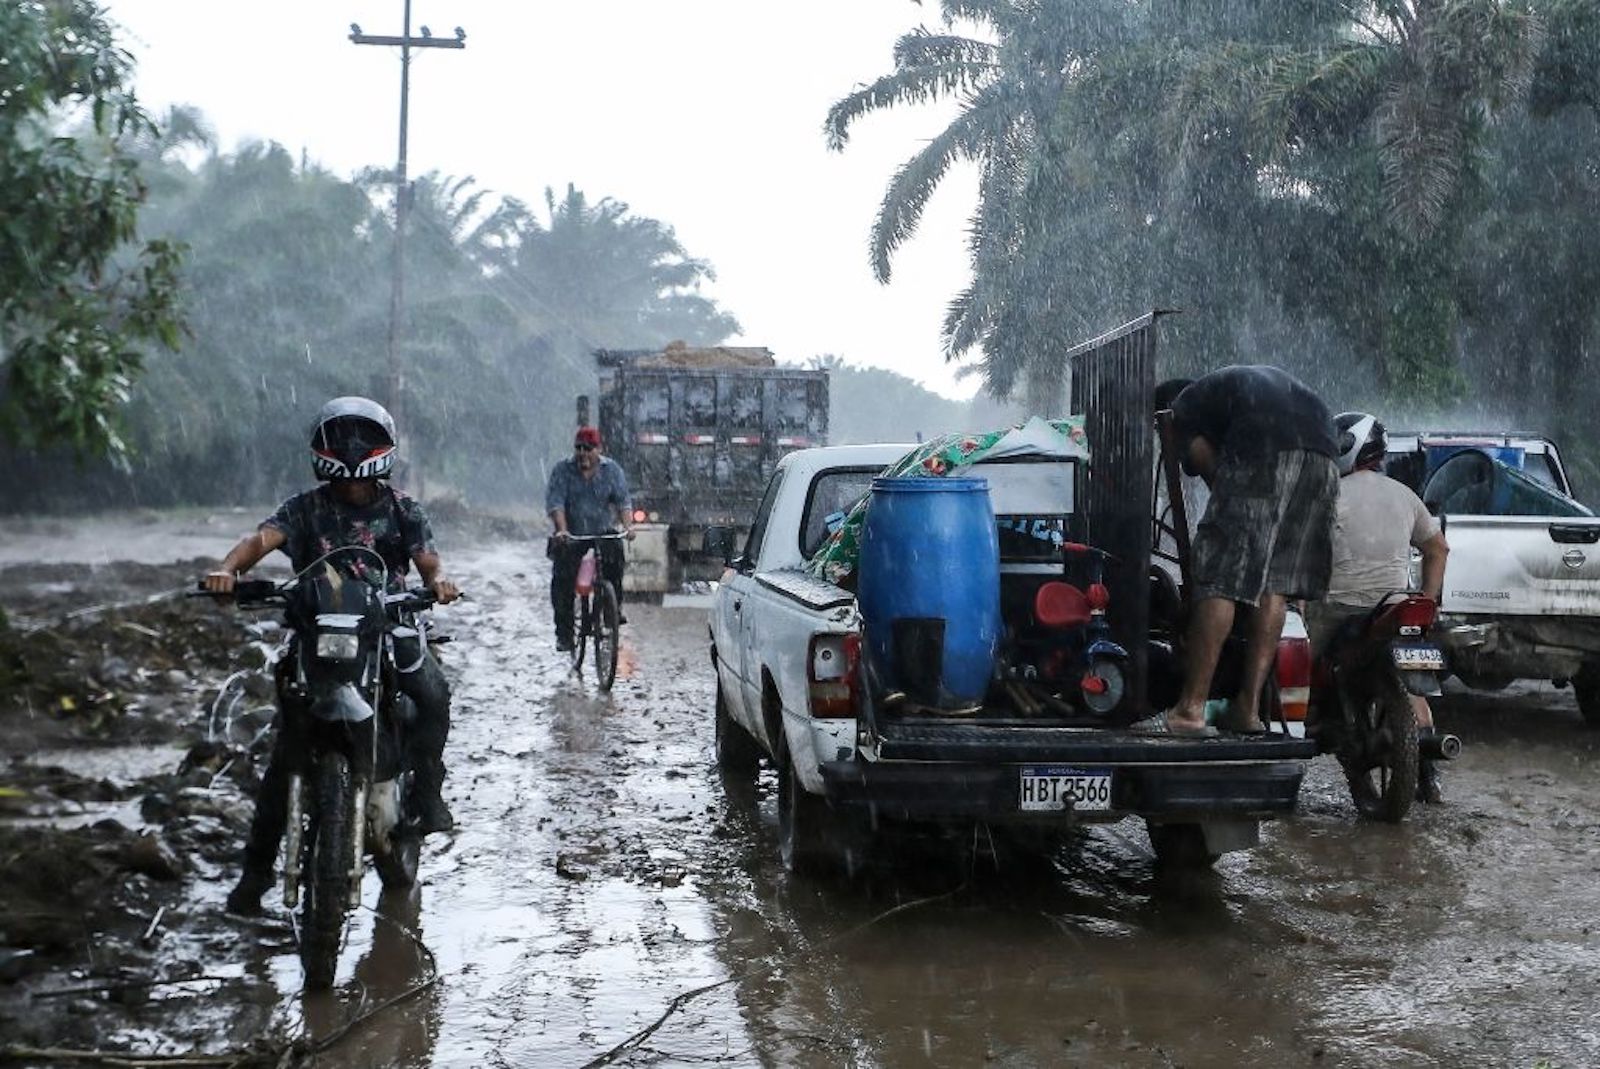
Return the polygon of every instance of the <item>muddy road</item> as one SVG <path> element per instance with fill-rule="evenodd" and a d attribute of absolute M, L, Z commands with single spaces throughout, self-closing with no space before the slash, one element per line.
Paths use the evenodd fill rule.
<path fill-rule="evenodd" d="M 249 922 L 220 913 L 234 869 L 222 829 L 236 828 L 249 783 L 213 776 L 217 829 L 174 841 L 186 854 L 182 879 L 159 890 L 173 907 L 140 968 L 153 974 L 215 977 L 119 997 L 117 991 L 35 998 L 97 983 L 92 926 L 0 984 L 0 1041 L 164 1053 L 236 1049 L 261 1036 L 334 1036 L 355 1016 L 402 995 L 406 1001 L 363 1020 L 316 1060 L 326 1066 L 580 1066 L 608 1056 L 623 1065 L 1585 1066 L 1599 1064 L 1600 735 L 1584 728 L 1569 694 L 1547 688 L 1447 698 L 1438 719 L 1469 746 L 1446 778 L 1447 802 L 1396 828 L 1358 824 L 1331 760 L 1314 763 L 1296 820 L 1269 827 L 1259 850 L 1224 857 L 1214 874 L 1174 883 L 1157 877 L 1143 829 L 1131 822 L 1086 834 L 1047 859 L 992 855 L 966 839 L 896 838 L 882 863 L 853 884 L 788 878 L 777 861 L 772 774 L 752 792 L 725 789 L 710 759 L 713 690 L 703 609 L 629 606 L 622 669 L 609 697 L 574 679 L 552 645 L 543 559 L 509 541 L 449 556 L 471 600 L 438 613 L 458 639 L 443 655 L 456 692 L 447 791 L 460 828 L 428 843 L 415 896 L 380 902 L 375 875 L 352 922 L 335 992 L 302 998 L 292 930 L 280 915 Z M 134 836 L 146 826 L 136 792 L 205 730 L 218 680 L 189 694 L 188 740 L 51 752 L 48 762 L 107 787 L 109 801 L 86 798 L 9 822 L 121 821 Z M 73 579 L 55 574 L 32 612 L 71 608 Z M 39 566 L 14 563 L 0 572 L 12 589 L 38 580 Z"/>

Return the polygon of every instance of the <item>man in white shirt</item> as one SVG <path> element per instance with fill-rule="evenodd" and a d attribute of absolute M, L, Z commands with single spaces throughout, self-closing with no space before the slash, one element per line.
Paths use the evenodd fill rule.
<path fill-rule="evenodd" d="M 1326 600 L 1308 605 L 1306 622 L 1314 656 L 1321 657 L 1341 626 L 1353 617 L 1364 616 L 1391 592 L 1411 589 L 1410 570 L 1412 548 L 1422 553 L 1421 591 L 1436 602 L 1440 598 L 1448 548 L 1440 523 L 1411 489 L 1381 473 L 1388 443 L 1384 425 L 1373 415 L 1350 411 L 1335 417 L 1340 483 L 1333 543 L 1333 569 Z M 1423 759 L 1419 776 L 1418 799 L 1434 803 L 1440 800 L 1437 772 L 1432 761 Z M 1426 735 L 1434 730 L 1430 706 L 1423 697 L 1411 696 L 1419 728 Z"/>

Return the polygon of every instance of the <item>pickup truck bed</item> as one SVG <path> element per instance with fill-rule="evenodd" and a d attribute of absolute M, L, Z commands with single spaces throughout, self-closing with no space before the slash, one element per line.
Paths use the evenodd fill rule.
<path fill-rule="evenodd" d="M 1207 861 L 1223 851 L 1254 846 L 1259 821 L 1293 812 L 1306 761 L 1318 753 L 1314 742 L 1284 734 L 1198 738 L 1137 734 L 1106 725 L 1084 726 L 1085 715 L 1053 717 L 994 703 L 966 716 L 934 715 L 906 702 L 885 707 L 855 668 L 861 624 L 853 592 L 800 569 L 822 531 L 822 518 L 864 492 L 873 474 L 900 456 L 904 446 L 861 446 L 798 451 L 780 461 L 744 553 L 735 556 L 717 592 L 711 616 L 712 657 L 718 671 L 717 746 L 723 772 L 753 776 L 757 760 L 768 756 L 779 771 L 779 830 L 786 866 L 795 867 L 807 856 L 850 854 L 855 847 L 832 848 L 882 819 L 1058 827 L 1139 817 L 1148 822 L 1158 857 Z M 988 474 L 998 502 L 1005 486 L 996 469 Z"/>

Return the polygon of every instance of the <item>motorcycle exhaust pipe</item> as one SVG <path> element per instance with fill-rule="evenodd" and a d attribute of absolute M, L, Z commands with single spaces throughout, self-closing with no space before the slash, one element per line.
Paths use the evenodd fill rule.
<path fill-rule="evenodd" d="M 303 778 L 295 773 L 289 778 L 286 830 L 284 842 L 285 857 L 284 868 L 284 906 L 292 912 L 298 905 L 300 889 L 303 839 Z"/>
<path fill-rule="evenodd" d="M 1419 737 L 1419 755 L 1425 759 L 1450 761 L 1458 757 L 1462 748 L 1461 739 L 1452 734 L 1427 733 Z"/>

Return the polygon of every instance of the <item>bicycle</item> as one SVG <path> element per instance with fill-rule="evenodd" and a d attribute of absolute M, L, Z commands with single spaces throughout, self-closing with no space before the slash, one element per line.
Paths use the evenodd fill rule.
<path fill-rule="evenodd" d="M 575 635 L 571 657 L 574 675 L 581 675 L 590 639 L 594 646 L 594 664 L 600 691 L 610 691 L 615 679 L 620 638 L 620 610 L 617 592 L 601 572 L 597 550 L 600 542 L 624 540 L 626 534 L 618 533 L 589 536 L 569 536 L 569 544 L 588 544 L 577 570 L 574 613 Z"/>

